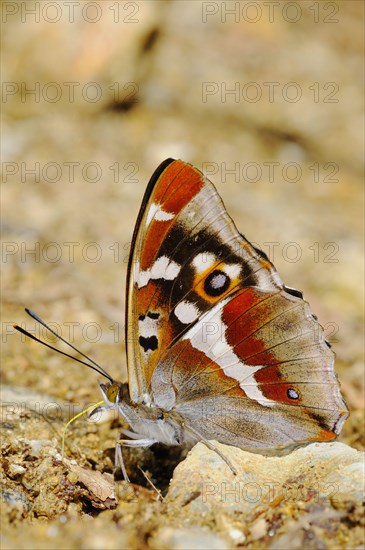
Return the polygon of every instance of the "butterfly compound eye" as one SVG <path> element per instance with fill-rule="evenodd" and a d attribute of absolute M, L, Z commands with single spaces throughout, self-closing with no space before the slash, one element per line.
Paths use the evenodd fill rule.
<path fill-rule="evenodd" d="M 111 403 L 115 403 L 116 401 L 119 390 L 119 384 L 115 383 L 112 383 L 107 390 L 106 394 L 108 399 Z"/>
<path fill-rule="evenodd" d="M 207 295 L 215 297 L 219 296 L 225 292 L 229 287 L 230 283 L 230 279 L 226 273 L 220 270 L 214 270 L 206 279 L 204 283 L 204 289 Z"/>

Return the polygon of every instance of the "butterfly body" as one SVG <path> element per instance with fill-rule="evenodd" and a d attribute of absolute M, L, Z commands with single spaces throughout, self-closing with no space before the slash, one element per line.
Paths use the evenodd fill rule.
<path fill-rule="evenodd" d="M 328 442 L 336 438 L 349 414 L 334 369 L 334 354 L 324 336 L 323 330 L 301 292 L 285 285 L 267 256 L 238 232 L 214 186 L 199 170 L 180 160 L 167 159 L 157 168 L 146 189 L 133 235 L 127 278 L 126 333 L 128 384 L 117 382 L 99 365 L 52 329 L 35 312 L 25 309 L 30 316 L 84 358 L 79 359 L 40 340 L 20 326 L 14 325 L 19 332 L 89 367 L 107 378 L 108 382 L 100 385 L 106 408 L 116 409 L 132 430 L 122 429 L 125 438 L 117 444 L 116 460 L 128 480 L 119 446 L 147 447 L 156 443 L 186 446 L 200 440 L 217 452 L 235 473 L 234 465 L 212 444 L 211 440 L 265 454 L 284 454 L 297 447 L 316 441 Z"/>
<path fill-rule="evenodd" d="M 132 446 L 145 446 L 160 442 L 170 445 L 180 445 L 198 440 L 214 440 L 253 451 L 279 454 L 314 441 L 331 441 L 337 436 L 348 414 L 334 370 L 334 354 L 325 340 L 322 328 L 300 292 L 284 285 L 269 259 L 238 232 L 213 185 L 195 168 L 185 162 L 168 159 L 158 167 L 147 188 L 135 228 L 128 269 L 126 333 L 129 385 L 119 385 L 119 391 L 108 402 L 108 387 L 104 387 L 104 395 L 109 406 L 115 406 L 134 432 L 124 431 L 131 439 L 122 443 Z"/>
<path fill-rule="evenodd" d="M 176 412 L 164 410 L 160 408 L 148 398 L 148 402 L 135 403 L 130 400 L 129 394 L 128 385 L 115 382 L 111 384 L 100 384 L 104 399 L 109 408 L 116 408 L 122 418 L 126 421 L 133 431 L 123 430 L 123 432 L 135 441 L 141 441 L 145 442 L 142 446 L 146 447 L 155 443 L 162 443 L 166 445 L 182 445 L 188 441 L 184 440 L 183 421 Z M 110 400 L 108 393 L 113 384 L 118 387 L 118 392 L 116 396 L 116 400 Z"/>

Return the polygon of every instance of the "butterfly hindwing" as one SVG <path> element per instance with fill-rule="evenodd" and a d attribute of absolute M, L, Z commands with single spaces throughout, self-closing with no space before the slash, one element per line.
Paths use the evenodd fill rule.
<path fill-rule="evenodd" d="M 333 367 L 334 355 L 325 341 L 322 330 L 311 313 L 307 302 L 282 290 L 274 292 L 261 291 L 256 288 L 244 288 L 219 303 L 162 356 L 152 379 L 153 400 L 162 407 L 173 407 L 184 419 L 186 426 L 192 426 L 207 439 L 217 439 L 221 442 L 251 449 L 289 448 L 310 441 L 328 441 L 334 439 L 340 431 L 347 414 Z"/>

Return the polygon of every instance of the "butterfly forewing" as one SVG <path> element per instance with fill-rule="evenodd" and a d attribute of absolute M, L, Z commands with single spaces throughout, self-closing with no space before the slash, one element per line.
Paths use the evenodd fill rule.
<path fill-rule="evenodd" d="M 128 273 L 127 342 L 130 392 L 133 400 L 142 401 L 148 393 L 152 374 L 164 350 L 181 337 L 208 311 L 220 301 L 243 287 L 258 286 L 271 292 L 283 287 L 278 274 L 266 256 L 251 245 L 237 230 L 213 185 L 199 170 L 184 162 L 168 159 L 156 170 L 147 188 L 135 229 Z"/>

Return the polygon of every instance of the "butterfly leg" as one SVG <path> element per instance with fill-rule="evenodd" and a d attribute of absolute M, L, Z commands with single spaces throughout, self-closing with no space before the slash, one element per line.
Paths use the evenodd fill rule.
<path fill-rule="evenodd" d="M 141 439 L 141 436 L 138 434 L 127 429 L 122 429 L 121 432 L 128 437 L 135 440 L 140 439 Z"/>
<path fill-rule="evenodd" d="M 157 441 L 149 439 L 141 439 L 139 435 L 129 431 L 130 430 L 123 430 L 123 434 L 134 438 L 134 440 L 128 440 L 122 439 L 117 441 L 116 445 L 115 454 L 115 461 L 114 474 L 119 466 L 125 479 L 128 483 L 130 480 L 127 474 L 123 458 L 122 451 L 122 446 L 138 448 L 139 447 L 148 447 Z"/>
<path fill-rule="evenodd" d="M 238 475 L 238 471 L 236 468 L 229 459 L 229 458 L 222 453 L 215 445 L 205 438 L 197 431 L 193 428 L 189 426 L 185 425 L 185 429 L 191 432 L 203 443 L 211 450 L 221 457 L 231 470 L 234 475 Z"/>
<path fill-rule="evenodd" d="M 123 458 L 120 441 L 116 443 L 115 454 L 115 455 L 114 475 L 119 466 L 122 472 L 123 476 L 123 477 L 126 481 L 130 483 L 130 480 L 127 474 Z"/>
<path fill-rule="evenodd" d="M 122 439 L 124 440 L 119 440 L 118 443 L 126 447 L 132 447 L 136 448 L 141 447 L 148 447 L 157 442 L 155 441 L 157 440 L 148 439 L 144 439 L 126 440 Z"/>

